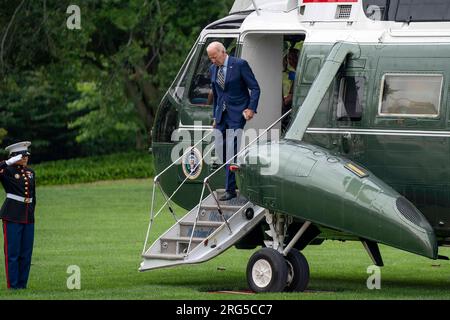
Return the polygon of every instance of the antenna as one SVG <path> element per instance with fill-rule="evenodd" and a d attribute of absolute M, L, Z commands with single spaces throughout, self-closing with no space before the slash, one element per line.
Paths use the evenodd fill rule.
<path fill-rule="evenodd" d="M 256 3 L 256 0 L 252 0 L 252 2 L 258 16 L 260 15 L 259 9 Z"/>

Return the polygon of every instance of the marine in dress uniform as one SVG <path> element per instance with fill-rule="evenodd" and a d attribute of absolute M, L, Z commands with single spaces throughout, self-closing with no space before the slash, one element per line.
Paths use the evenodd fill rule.
<path fill-rule="evenodd" d="M 28 141 L 24 141 L 6 147 L 5 150 L 9 152 L 9 159 L 5 161 L 0 162 L 0 180 L 6 193 L 6 198 L 0 210 L 0 217 L 3 222 L 5 265 L 7 283 L 7 287 L 13 289 L 22 289 L 26 288 L 31 264 L 34 236 L 34 213 L 36 204 L 35 183 L 35 174 L 33 170 L 27 166 L 28 158 L 30 155 L 28 148 L 32 143 Z"/>

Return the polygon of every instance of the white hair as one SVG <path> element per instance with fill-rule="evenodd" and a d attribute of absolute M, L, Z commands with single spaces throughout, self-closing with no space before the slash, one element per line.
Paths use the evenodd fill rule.
<path fill-rule="evenodd" d="M 210 43 L 207 48 L 207 51 L 211 51 L 213 49 L 217 50 L 219 52 L 226 52 L 225 46 L 220 42 L 216 41 Z"/>

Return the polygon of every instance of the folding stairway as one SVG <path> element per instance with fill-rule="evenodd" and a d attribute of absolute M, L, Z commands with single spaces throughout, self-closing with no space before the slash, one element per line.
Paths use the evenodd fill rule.
<path fill-rule="evenodd" d="M 141 271 L 171 266 L 204 262 L 220 254 L 233 245 L 261 221 L 265 214 L 266 209 L 253 204 L 238 193 L 237 197 L 228 201 L 220 201 L 218 206 L 215 199 L 219 199 L 226 190 L 220 189 L 213 192 L 215 196 L 211 194 L 202 201 L 199 209 L 198 205 L 190 211 L 154 242 L 152 246 L 142 255 L 143 261 L 139 269 Z"/>

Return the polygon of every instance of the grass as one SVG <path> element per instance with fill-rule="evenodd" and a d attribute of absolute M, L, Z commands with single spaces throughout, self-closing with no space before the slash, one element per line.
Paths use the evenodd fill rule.
<path fill-rule="evenodd" d="M 220 290 L 247 290 L 245 271 L 248 259 L 255 250 L 237 250 L 233 248 L 216 258 L 202 264 L 149 271 L 141 273 L 137 271 L 141 260 L 140 256 L 148 224 L 151 190 L 151 180 L 126 180 L 64 186 L 45 186 L 38 188 L 38 201 L 35 244 L 28 290 L 12 291 L 6 290 L 4 267 L 0 266 L 0 300 L 9 299 L 201 299 L 205 300 L 242 299 L 248 300 L 257 299 L 450 299 L 450 261 L 434 261 L 384 246 L 380 247 L 386 265 L 381 272 L 381 290 L 368 290 L 365 284 L 369 275 L 366 271 L 371 261 L 360 243 L 326 241 L 322 246 L 310 246 L 303 251 L 310 264 L 311 278 L 308 292 L 248 295 L 208 293 Z M 81 290 L 68 290 L 66 284 L 68 275 L 67 268 L 71 265 L 78 265 L 81 271 Z M 161 233 L 172 224 L 172 217 L 165 212 L 157 218 L 155 231 Z M 450 248 L 441 248 L 440 254 L 450 255 Z M 0 201 L 5 196 L 0 192 Z M 183 210 L 178 209 L 180 216 Z"/>

